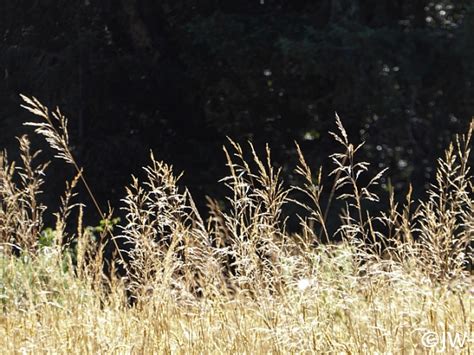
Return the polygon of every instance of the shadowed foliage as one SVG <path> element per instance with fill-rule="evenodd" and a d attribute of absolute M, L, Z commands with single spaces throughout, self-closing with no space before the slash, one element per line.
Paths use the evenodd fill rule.
<path fill-rule="evenodd" d="M 370 135 L 371 141 L 362 148 L 362 156 L 390 169 L 391 184 L 398 192 L 408 180 L 415 186 L 414 195 L 419 197 L 425 183 L 434 180 L 433 163 L 456 132 L 464 129 L 473 112 L 474 10 L 469 1 L 348 1 L 344 0 L 220 2 L 208 0 L 178 1 L 127 0 L 94 2 L 88 1 L 3 1 L 0 5 L 0 139 L 4 147 L 13 148 L 23 114 L 18 109 L 18 92 L 39 96 L 46 104 L 59 104 L 71 119 L 70 136 L 72 148 L 87 172 L 102 207 L 109 199 L 116 207 L 131 173 L 139 175 L 150 148 L 162 159 L 174 162 L 178 171 L 186 170 L 183 180 L 199 198 L 209 194 L 222 197 L 224 192 L 214 182 L 224 176 L 224 157 L 219 149 L 229 136 L 239 141 L 251 138 L 258 152 L 264 151 L 265 143 L 270 143 L 275 161 L 280 164 L 287 179 L 293 179 L 292 168 L 285 163 L 296 158 L 294 139 L 300 142 L 310 162 L 315 165 L 331 163 L 321 151 L 332 151 L 334 143 L 327 135 L 335 109 L 344 118 L 349 132 L 363 140 Z M 64 170 L 53 164 L 56 192 L 46 195 L 50 200 L 60 192 Z"/>

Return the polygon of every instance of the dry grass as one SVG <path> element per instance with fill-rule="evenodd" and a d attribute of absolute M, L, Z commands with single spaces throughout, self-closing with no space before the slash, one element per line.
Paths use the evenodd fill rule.
<path fill-rule="evenodd" d="M 334 180 L 328 201 L 322 201 L 322 170 L 314 175 L 298 146 L 299 160 L 295 171 L 302 179 L 301 186 L 285 187 L 267 149 L 264 157 L 259 157 L 251 143 L 248 151 L 232 140 L 225 150 L 230 174 L 223 181 L 229 192 L 225 207 L 209 198 L 209 219 L 201 218 L 188 191 L 181 187 L 172 167 L 151 157 L 145 181 L 133 178 L 123 200 L 126 217 L 119 229 L 104 228 L 100 239 L 93 242 L 90 229 L 82 227 L 82 205 L 71 203 L 76 182 L 88 183 L 68 147 L 67 122 L 57 110 L 50 119 L 49 110 L 34 99 L 25 98 L 25 107 L 41 118 L 35 126 L 57 152 L 57 156 L 76 166 L 78 174 L 66 190 L 52 243 L 46 247 L 40 241 L 43 207 L 36 202 L 43 181 L 45 165 L 34 165 L 27 138 L 20 138 L 22 163 L 18 168 L 2 153 L 0 168 L 0 241 L 2 245 L 0 260 L 0 349 L 3 353 L 28 352 L 79 353 L 292 353 L 296 352 L 389 353 L 421 353 L 430 351 L 423 344 L 423 335 L 430 331 L 440 336 L 458 334 L 472 339 L 472 257 L 472 239 L 474 231 L 473 193 L 468 161 L 473 124 L 466 135 L 458 137 L 438 164 L 437 180 L 428 193 L 427 200 L 414 205 L 409 191 L 404 204 L 397 204 L 392 193 L 389 198 L 391 208 L 376 215 L 369 214 L 365 203 L 376 203 L 379 199 L 377 187 L 383 172 L 372 174 L 369 163 L 357 161 L 358 146 L 351 144 L 339 117 L 334 137 L 341 145 L 341 152 L 334 154 Z M 102 272 L 101 248 L 110 240 L 127 247 L 116 254 L 113 265 L 124 265 L 125 276 L 112 272 L 108 278 Z M 289 234 L 282 211 L 287 204 L 298 204 L 307 212 L 299 218 L 301 232 Z M 343 242 L 336 244 L 326 243 L 333 238 L 325 222 L 340 215 L 339 233 Z M 455 347 L 448 344 L 431 349 L 451 353 L 473 353 L 472 344 L 467 341 Z M 79 210 L 76 235 L 65 237 L 65 227 L 70 211 Z M 337 211 L 331 202 L 336 198 L 344 201 L 346 207 Z M 65 241 L 74 240 L 74 250 Z M 112 218 L 101 212 L 105 221 Z"/>

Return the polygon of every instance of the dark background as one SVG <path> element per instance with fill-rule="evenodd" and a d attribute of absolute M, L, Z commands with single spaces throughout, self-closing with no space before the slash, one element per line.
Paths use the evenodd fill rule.
<path fill-rule="evenodd" d="M 369 160 L 377 167 L 389 167 L 389 176 L 398 192 L 406 192 L 407 182 L 412 181 L 417 197 L 432 178 L 436 160 L 456 132 L 464 132 L 474 111 L 474 7 L 471 1 L 381 0 L 259 0 L 237 1 L 198 0 L 104 0 L 100 1 L 2 0 L 0 4 L 0 143 L 14 159 L 17 145 L 14 137 L 30 130 L 21 124 L 34 118 L 20 108 L 19 93 L 36 96 L 45 104 L 60 107 L 69 118 L 71 138 L 75 154 L 103 207 L 109 201 L 117 208 L 131 174 L 140 175 L 151 148 L 157 157 L 173 164 L 177 171 L 185 170 L 183 184 L 188 186 L 202 208 L 205 194 L 222 198 L 222 186 L 216 182 L 227 173 L 222 148 L 228 135 L 241 143 L 251 139 L 260 150 L 267 141 L 271 145 L 276 164 L 284 167 L 285 179 L 290 184 L 295 178 L 292 174 L 296 159 L 293 141 L 297 139 L 314 169 L 322 163 L 327 173 L 332 169 L 327 156 L 337 148 L 327 131 L 335 130 L 334 111 L 339 113 L 353 141 L 367 140 L 361 158 Z M 64 187 L 64 178 L 72 176 L 73 170 L 57 161 L 49 169 L 45 201 L 54 207 Z M 35 146 L 44 148 L 42 159 L 51 159 L 40 139 L 34 138 Z M 98 218 L 89 207 L 88 221 L 93 224 Z"/>

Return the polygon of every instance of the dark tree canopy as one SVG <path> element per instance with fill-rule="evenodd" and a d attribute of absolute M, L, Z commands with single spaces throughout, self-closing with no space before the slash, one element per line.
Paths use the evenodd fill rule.
<path fill-rule="evenodd" d="M 474 8 L 470 1 L 384 0 L 293 0 L 216 1 L 212 0 L 143 0 L 97 1 L 5 0 L 0 3 L 0 135 L 2 146 L 13 152 L 14 136 L 24 131 L 20 124 L 30 118 L 19 107 L 19 93 L 34 95 L 49 105 L 59 105 L 69 116 L 75 151 L 103 204 L 108 198 L 116 205 L 131 174 L 138 174 L 151 148 L 159 158 L 175 164 L 178 170 L 185 170 L 184 181 L 200 199 L 207 194 L 218 194 L 216 181 L 226 173 L 221 147 L 229 136 L 240 141 L 250 139 L 259 147 L 268 142 L 290 181 L 295 155 L 293 141 L 298 140 L 313 165 L 325 164 L 334 144 L 327 132 L 334 129 L 334 112 L 338 111 L 354 140 L 367 140 L 364 150 L 365 159 L 390 167 L 390 176 L 395 188 L 408 180 L 421 187 L 431 179 L 434 161 L 456 132 L 463 131 L 474 112 Z M 57 181 L 62 181 L 63 166 L 54 168 Z"/>

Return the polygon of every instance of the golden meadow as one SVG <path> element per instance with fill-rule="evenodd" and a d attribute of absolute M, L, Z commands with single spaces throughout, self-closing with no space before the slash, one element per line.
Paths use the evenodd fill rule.
<path fill-rule="evenodd" d="M 457 136 L 438 161 L 436 179 L 427 192 L 425 201 L 413 201 L 411 185 L 406 187 L 407 194 L 402 198 L 380 188 L 380 179 L 388 172 L 375 170 L 369 163 L 357 159 L 361 144 L 351 142 L 340 119 L 336 117 L 334 137 L 341 148 L 330 156 L 334 163 L 327 173 L 333 183 L 323 187 L 324 170 L 308 165 L 300 148 L 294 171 L 301 181 L 299 186 L 287 186 L 281 179 L 281 171 L 272 164 L 270 147 L 262 157 L 258 155 L 251 144 L 244 146 L 232 141 L 224 148 L 229 174 L 222 181 L 228 192 L 225 204 L 208 198 L 208 217 L 201 216 L 189 191 L 180 182 L 172 167 L 151 155 L 144 180 L 133 177 L 122 200 L 126 218 L 118 222 L 109 211 L 101 210 L 87 181 L 87 175 L 76 161 L 69 144 L 67 120 L 59 110 L 50 111 L 36 99 L 22 96 L 25 108 L 36 117 L 27 124 L 48 141 L 55 158 L 75 167 L 77 175 L 66 184 L 54 228 L 46 228 L 43 223 L 45 208 L 38 199 L 47 176 L 46 154 L 32 151 L 27 135 L 18 139 L 21 158 L 13 163 L 4 151 L 0 157 L 0 352 L 5 353 L 374 353 L 472 353 L 472 298 L 474 294 L 471 271 L 474 228 L 473 184 L 469 164 L 472 124 L 466 134 Z M 83 184 L 103 222 L 96 228 L 84 226 L 82 220 L 84 206 L 75 191 L 78 184 Z M 283 207 L 298 206 L 299 230 L 289 233 Z M 388 208 L 373 214 L 365 206 L 376 203 L 386 198 Z M 104 260 L 103 251 L 107 244 L 115 250 L 112 260 Z M 339 221 L 336 232 L 331 232 L 326 224 L 330 217 Z M 458 342 L 446 342 L 456 335 Z"/>

